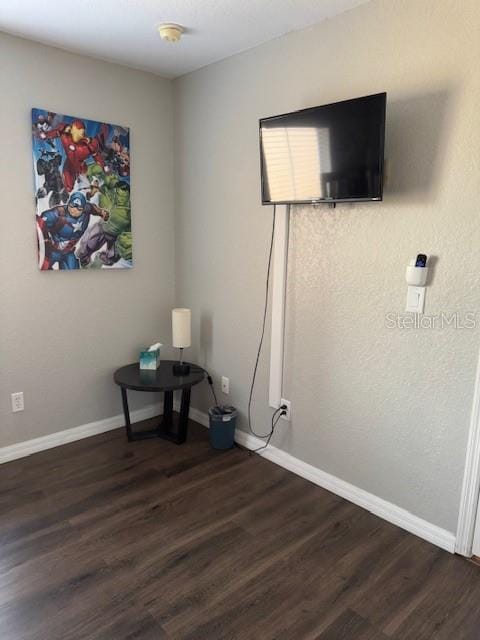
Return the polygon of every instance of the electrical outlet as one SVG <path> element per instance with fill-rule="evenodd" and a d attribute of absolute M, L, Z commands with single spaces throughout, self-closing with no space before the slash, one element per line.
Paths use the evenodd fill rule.
<path fill-rule="evenodd" d="M 221 381 L 221 389 L 224 394 L 229 394 L 229 378 L 222 376 Z"/>
<path fill-rule="evenodd" d="M 291 421 L 291 402 L 287 400 L 282 398 L 280 404 L 280 406 L 284 405 L 287 407 L 286 412 L 286 414 L 281 414 L 281 418 L 287 421 Z"/>
<path fill-rule="evenodd" d="M 24 396 L 23 392 L 17 392 L 11 394 L 11 400 L 12 412 L 19 412 L 24 410 Z"/>

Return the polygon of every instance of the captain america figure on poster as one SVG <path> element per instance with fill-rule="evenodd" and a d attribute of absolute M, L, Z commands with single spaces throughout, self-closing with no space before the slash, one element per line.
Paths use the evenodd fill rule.
<path fill-rule="evenodd" d="M 106 221 L 109 216 L 108 212 L 94 204 L 87 202 L 86 198 L 82 193 L 74 192 L 70 197 L 67 205 L 59 205 L 43 212 L 38 218 L 37 222 L 40 232 L 39 236 L 41 259 L 43 259 L 41 269 L 52 269 L 56 263 L 59 269 L 80 269 L 80 264 L 75 254 L 76 245 L 88 227 L 91 215 L 99 216 Z"/>
<path fill-rule="evenodd" d="M 120 269 L 133 267 L 130 192 L 130 158 L 129 129 L 123 126 L 61 114 L 46 109 L 32 108 L 32 133 L 38 251 L 38 265 L 41 270 Z"/>

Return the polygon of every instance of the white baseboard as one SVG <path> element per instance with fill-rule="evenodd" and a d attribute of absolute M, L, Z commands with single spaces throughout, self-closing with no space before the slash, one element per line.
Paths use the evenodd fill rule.
<path fill-rule="evenodd" d="M 190 419 L 208 428 L 209 426 L 209 418 L 207 414 L 199 410 L 192 407 L 191 406 L 189 413 L 189 415 Z"/>
<path fill-rule="evenodd" d="M 452 553 L 455 551 L 455 535 L 393 504 L 298 459 L 271 445 L 259 454 L 278 465 L 365 509 L 387 521 L 400 527 Z M 31 440 L 0 448 L 0 464 L 30 455 L 34 453 L 65 444 L 124 426 L 124 415 L 115 416 Z M 153 404 L 142 409 L 131 412 L 132 422 L 138 422 L 161 414 L 163 409 L 161 404 Z M 256 449 L 265 443 L 261 440 L 238 429 L 235 434 L 236 441 L 248 449 Z M 191 419 L 206 427 L 209 425 L 208 415 L 201 411 L 192 407 L 189 414 Z M 179 409 L 179 402 L 174 402 L 175 411 Z"/>
<path fill-rule="evenodd" d="M 298 459 L 282 450 L 271 445 L 259 454 L 278 465 L 359 506 L 387 521 L 406 530 L 431 543 L 453 554 L 455 549 L 455 535 L 447 530 L 438 527 L 398 506 L 393 504 Z M 251 435 L 237 429 L 235 436 L 236 442 L 249 449 L 254 449 L 264 445 L 263 441 Z"/>
<path fill-rule="evenodd" d="M 31 455 L 35 453 L 99 434 L 125 426 L 123 413 L 115 416 L 82 425 L 44 436 L 0 448 L 0 464 Z M 155 403 L 138 410 L 131 411 L 131 422 L 133 423 L 148 419 L 163 413 L 163 404 Z M 192 407 L 190 413 L 190 418 L 208 428 L 208 416 Z M 174 403 L 174 411 L 180 411 L 180 401 L 175 398 Z"/>
<path fill-rule="evenodd" d="M 31 455 L 35 453 L 115 429 L 125 426 L 124 416 L 122 414 L 108 418 L 40 437 L 1 448 L 0 449 L 0 464 Z M 132 422 L 136 422 L 150 418 L 163 412 L 163 406 L 159 404 L 153 404 L 131 412 L 131 418 Z"/>
<path fill-rule="evenodd" d="M 451 553 L 455 553 L 455 538 L 454 534 L 423 519 L 394 504 L 380 498 L 320 469 L 309 464 L 276 447 L 270 446 L 258 454 L 278 465 L 351 502 L 365 509 L 383 519 L 410 532 L 415 535 Z M 263 440 L 238 429 L 234 432 L 236 442 L 248 449 L 256 449 L 265 444 Z M 190 418 L 207 427 L 209 423 L 208 415 L 194 408 L 190 408 Z"/>

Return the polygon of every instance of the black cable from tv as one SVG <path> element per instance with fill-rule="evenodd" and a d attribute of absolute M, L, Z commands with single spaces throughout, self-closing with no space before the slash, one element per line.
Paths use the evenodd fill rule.
<path fill-rule="evenodd" d="M 273 435 L 276 426 L 279 420 L 285 411 L 284 407 L 282 406 L 273 413 L 272 418 L 271 430 L 268 436 L 262 436 L 267 438 L 266 443 L 262 446 L 256 449 L 250 450 L 250 453 L 255 453 L 267 448 Z M 279 414 L 276 418 L 274 417 Z"/>
<path fill-rule="evenodd" d="M 282 409 L 280 408 L 272 415 L 272 429 L 269 435 L 259 435 L 253 430 L 251 422 L 251 409 L 253 393 L 255 383 L 259 360 L 263 343 L 265 331 L 268 306 L 270 277 L 271 265 L 274 241 L 276 216 L 276 205 L 273 205 L 273 215 L 271 236 L 268 261 L 265 288 L 265 294 L 264 309 L 261 335 L 258 348 L 253 372 L 248 405 L 248 426 L 251 433 L 258 438 L 269 438 L 268 443 L 273 433 L 274 426 L 273 421 L 274 416 Z"/>
<path fill-rule="evenodd" d="M 213 380 L 211 376 L 208 372 L 206 372 L 207 376 L 207 380 L 213 395 L 215 403 L 215 406 L 218 406 L 218 403 L 214 387 Z"/>

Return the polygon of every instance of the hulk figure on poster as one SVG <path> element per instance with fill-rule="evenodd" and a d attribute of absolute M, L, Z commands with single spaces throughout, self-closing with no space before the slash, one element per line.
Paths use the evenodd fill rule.
<path fill-rule="evenodd" d="M 132 264 L 132 239 L 131 226 L 129 129 L 124 127 L 66 116 L 40 109 L 32 109 L 32 121 L 37 231 L 39 255 L 39 269 L 44 270 L 71 270 L 91 268 L 130 268 Z"/>

